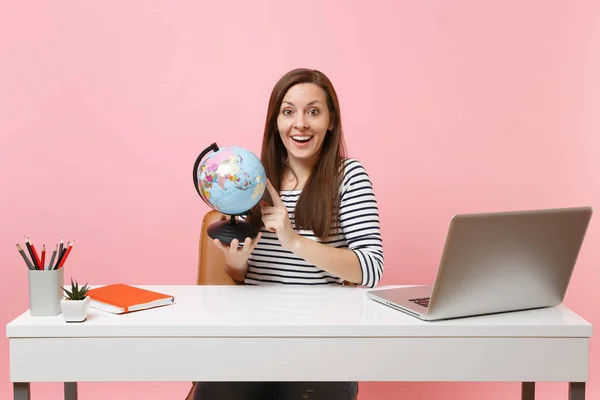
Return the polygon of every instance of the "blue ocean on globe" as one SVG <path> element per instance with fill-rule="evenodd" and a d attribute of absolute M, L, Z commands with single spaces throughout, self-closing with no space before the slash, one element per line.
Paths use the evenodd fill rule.
<path fill-rule="evenodd" d="M 241 215 L 249 210 L 260 201 L 266 187 L 266 179 L 264 167 L 257 156 L 249 150 L 235 146 L 226 146 L 211 154 L 198 165 L 197 178 L 197 183 L 200 194 L 206 203 L 216 211 L 229 215 Z"/>

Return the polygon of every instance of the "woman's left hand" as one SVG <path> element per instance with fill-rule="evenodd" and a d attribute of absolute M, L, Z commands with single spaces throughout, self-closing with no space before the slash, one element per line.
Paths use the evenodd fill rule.
<path fill-rule="evenodd" d="M 274 205 L 270 206 L 266 201 L 261 201 L 261 206 L 262 220 L 266 229 L 277 234 L 277 236 L 282 247 L 292 252 L 295 244 L 295 243 L 300 237 L 294 230 L 288 215 L 288 210 L 269 180 L 267 178 L 267 189 L 269 192 Z"/>

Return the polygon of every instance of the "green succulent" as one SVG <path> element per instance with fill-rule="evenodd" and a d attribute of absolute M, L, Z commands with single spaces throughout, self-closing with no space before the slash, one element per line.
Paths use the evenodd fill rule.
<path fill-rule="evenodd" d="M 66 294 L 65 298 L 72 300 L 83 300 L 86 298 L 89 288 L 87 284 L 87 282 L 83 287 L 79 287 L 79 285 L 76 280 L 74 283 L 72 277 L 71 280 L 71 291 L 67 290 L 63 287 L 62 289 Z"/>

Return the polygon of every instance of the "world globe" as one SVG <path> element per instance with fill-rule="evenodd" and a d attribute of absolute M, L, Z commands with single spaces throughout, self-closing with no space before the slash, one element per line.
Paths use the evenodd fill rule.
<path fill-rule="evenodd" d="M 202 151 L 196 160 L 193 171 L 194 185 L 198 194 L 209 207 L 223 214 L 230 216 L 230 220 L 214 223 L 208 228 L 208 233 L 211 238 L 217 238 L 228 245 L 235 237 L 241 243 L 248 237 L 253 238 L 257 235 L 252 230 L 248 222 L 236 219 L 236 216 L 247 215 L 250 209 L 260 201 L 266 189 L 266 176 L 264 168 L 258 157 L 248 150 L 238 146 L 228 146 L 220 148 L 215 142 Z"/>

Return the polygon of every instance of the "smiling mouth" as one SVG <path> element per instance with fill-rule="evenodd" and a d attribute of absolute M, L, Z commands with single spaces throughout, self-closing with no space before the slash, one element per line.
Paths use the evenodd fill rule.
<path fill-rule="evenodd" d="M 310 141 L 313 137 L 314 136 L 300 135 L 296 135 L 291 137 L 293 141 L 297 142 L 298 143 L 306 143 Z"/>

